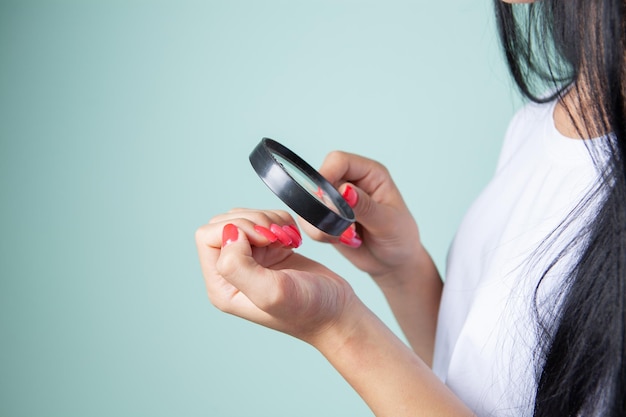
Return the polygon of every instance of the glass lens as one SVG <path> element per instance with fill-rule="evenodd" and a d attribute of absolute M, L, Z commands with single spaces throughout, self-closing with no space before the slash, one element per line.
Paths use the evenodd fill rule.
<path fill-rule="evenodd" d="M 278 153 L 272 152 L 273 156 L 276 160 L 291 177 L 302 187 L 326 206 L 335 212 L 340 214 L 338 209 L 324 190 L 310 177 L 291 162 Z"/>

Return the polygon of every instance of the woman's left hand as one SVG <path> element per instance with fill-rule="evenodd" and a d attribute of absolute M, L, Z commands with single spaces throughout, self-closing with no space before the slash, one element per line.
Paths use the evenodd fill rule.
<path fill-rule="evenodd" d="M 423 415 L 441 415 L 468 416 L 472 414 L 432 372 L 428 366 L 384 325 L 355 295 L 348 283 L 325 267 L 307 258 L 294 253 L 289 237 L 282 235 L 281 230 L 288 235 L 295 222 L 285 212 L 238 210 L 217 217 L 197 231 L 196 238 L 201 265 L 210 299 L 219 309 L 291 335 L 308 342 L 320 351 L 367 403 L 375 415 L 401 417 Z"/>
<path fill-rule="evenodd" d="M 273 329 L 286 333 L 313 344 L 316 337 L 338 322 L 348 306 L 358 301 L 348 283 L 324 266 L 294 252 L 292 247 L 299 245 L 297 238 L 299 232 L 292 217 L 284 211 L 262 211 L 238 209 L 216 217 L 196 232 L 196 240 L 201 266 L 210 300 L 219 309 Z"/>

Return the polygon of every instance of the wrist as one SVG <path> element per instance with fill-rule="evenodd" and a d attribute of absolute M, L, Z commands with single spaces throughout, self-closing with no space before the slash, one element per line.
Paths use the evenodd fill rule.
<path fill-rule="evenodd" d="M 370 275 L 384 293 L 401 291 L 402 292 L 418 289 L 426 282 L 430 282 L 441 283 L 441 279 L 438 271 L 430 255 L 422 245 L 420 244 L 410 258 L 405 262 L 381 273 Z"/>
<path fill-rule="evenodd" d="M 432 372 L 427 364 L 407 346 L 375 315 L 355 297 L 355 303 L 345 311 L 344 317 L 326 330 L 319 338 L 312 343 L 365 401 L 376 416 L 387 416 L 400 417 L 420 415 L 470 415 L 468 411 L 438 378 Z"/>
<path fill-rule="evenodd" d="M 307 338 L 306 342 L 313 346 L 325 356 L 331 356 L 342 349 L 348 344 L 360 333 L 362 328 L 369 317 L 374 315 L 355 294 L 346 304 L 340 316 L 332 323 L 327 326 L 322 330 Z"/>

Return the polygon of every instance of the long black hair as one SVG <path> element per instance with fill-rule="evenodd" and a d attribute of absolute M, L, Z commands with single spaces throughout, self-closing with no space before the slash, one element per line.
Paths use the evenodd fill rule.
<path fill-rule="evenodd" d="M 576 251 L 576 259 L 562 287 L 556 309 L 549 317 L 538 315 L 539 342 L 537 352 L 537 387 L 534 408 L 534 416 L 626 416 L 626 125 L 626 57 L 625 0 L 542 0 L 529 4 L 509 4 L 494 0 L 499 33 L 510 72 L 523 95 L 536 103 L 558 100 L 564 105 L 580 137 L 597 139 L 585 142 L 601 174 L 598 186 L 585 197 L 570 216 L 570 220 L 592 206 L 593 214 L 576 239 L 551 262 L 552 267 L 566 257 L 567 250 Z M 545 271 L 537 286 L 536 295 L 546 275 Z M 562 227 L 575 223 L 566 221 Z M 535 295 L 535 310 L 539 301 Z"/>

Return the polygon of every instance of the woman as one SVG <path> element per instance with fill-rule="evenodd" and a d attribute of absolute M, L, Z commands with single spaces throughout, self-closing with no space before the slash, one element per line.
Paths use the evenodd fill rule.
<path fill-rule="evenodd" d="M 625 415 L 626 231 L 625 33 L 623 0 L 541 0 L 528 6 L 495 1 L 500 36 L 511 72 L 522 93 L 533 101 L 516 115 L 507 133 L 494 178 L 467 213 L 451 248 L 445 288 L 433 263 L 420 241 L 418 228 L 386 169 L 378 163 L 355 155 L 336 152 L 329 154 L 319 171 L 338 187 L 354 210 L 359 224 L 336 241 L 302 224 L 314 239 L 330 242 L 357 267 L 370 274 L 383 291 L 412 349 L 407 347 L 357 298 L 347 282 L 322 265 L 292 252 L 301 240 L 293 219 L 283 211 L 237 210 L 218 216 L 197 231 L 196 241 L 210 299 L 218 308 L 301 339 L 317 348 L 358 392 L 377 416 L 456 415 Z"/>

